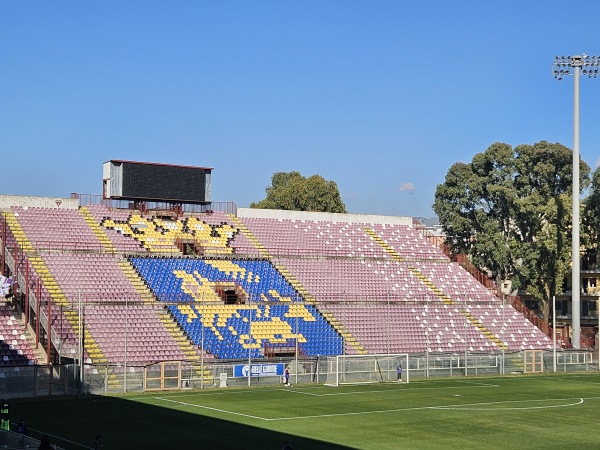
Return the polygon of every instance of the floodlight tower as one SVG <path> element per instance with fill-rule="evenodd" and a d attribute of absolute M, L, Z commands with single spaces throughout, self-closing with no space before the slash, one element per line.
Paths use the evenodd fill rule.
<path fill-rule="evenodd" d="M 591 78 L 597 78 L 600 64 L 600 56 L 589 56 L 584 53 L 580 55 L 555 57 L 552 69 L 553 76 L 561 81 L 565 76 L 574 75 L 574 106 L 573 145 L 572 194 L 573 198 L 572 213 L 572 340 L 573 348 L 580 349 L 580 223 L 579 198 L 580 194 L 579 165 L 580 154 L 579 149 L 579 79 L 580 73 Z"/>

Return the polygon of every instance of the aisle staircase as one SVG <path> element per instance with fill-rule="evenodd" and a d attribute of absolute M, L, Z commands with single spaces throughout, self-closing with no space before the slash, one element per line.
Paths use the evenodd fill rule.
<path fill-rule="evenodd" d="M 480 320 L 476 318 L 467 310 L 461 308 L 460 312 L 477 330 L 500 350 L 508 350 L 508 346 L 497 336 L 484 325 Z M 407 267 L 413 275 L 417 278 L 426 286 L 441 300 L 443 304 L 450 305 L 456 305 L 454 301 L 449 296 L 430 279 L 426 276 L 415 266 L 409 263 Z M 390 255 L 394 261 L 403 261 L 403 258 L 379 236 L 372 230 L 365 227 L 364 231 Z"/>
<path fill-rule="evenodd" d="M 23 250 L 28 256 L 29 263 L 33 268 L 51 297 L 53 304 L 59 306 L 63 311 L 63 315 L 73 330 L 79 340 L 79 324 L 80 320 L 78 312 L 73 310 L 57 282 L 41 257 L 35 254 L 35 250 L 13 213 L 5 213 L 4 216 L 7 224 Z M 105 364 L 107 360 L 90 333 L 84 327 L 84 340 L 89 358 L 96 364 Z"/>
<path fill-rule="evenodd" d="M 79 211 L 88 225 L 96 236 L 107 253 L 117 253 L 117 249 L 94 217 L 91 213 L 88 208 L 84 206 L 79 209 Z"/>
<path fill-rule="evenodd" d="M 270 258 L 270 255 L 267 249 L 258 239 L 247 227 L 238 217 L 232 214 L 227 214 L 227 216 L 231 221 L 239 230 L 255 247 L 259 251 L 259 255 L 264 258 Z"/>

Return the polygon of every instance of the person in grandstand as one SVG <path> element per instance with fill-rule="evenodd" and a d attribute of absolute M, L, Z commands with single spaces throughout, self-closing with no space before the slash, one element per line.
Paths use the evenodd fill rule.
<path fill-rule="evenodd" d="M 397 380 L 398 382 L 402 382 L 402 367 L 401 363 L 399 363 L 396 368 L 397 374 Z"/>
<path fill-rule="evenodd" d="M 290 368 L 286 367 L 284 375 L 285 377 L 285 385 L 288 386 L 289 386 L 289 375 L 290 377 L 289 369 Z"/>

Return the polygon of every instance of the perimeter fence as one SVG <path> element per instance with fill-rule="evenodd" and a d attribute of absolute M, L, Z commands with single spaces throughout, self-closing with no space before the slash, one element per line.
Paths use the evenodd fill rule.
<path fill-rule="evenodd" d="M 155 391 L 222 388 L 280 384 L 284 382 L 284 373 L 288 368 L 291 384 L 325 383 L 335 366 L 332 362 L 332 357 L 304 357 L 225 361 L 208 360 L 201 364 L 192 364 L 182 361 L 159 362 L 143 366 L 103 365 L 73 365 L 6 367 L 0 368 L 0 391 L 5 398 L 25 398 L 48 397 L 91 394 L 96 395 L 109 395 Z M 423 353 L 409 354 L 404 372 L 413 380 L 427 378 L 490 376 L 550 372 L 587 372 L 599 370 L 597 354 L 593 351 L 569 350 L 557 350 L 556 357 L 553 351 L 527 350 L 518 352 L 490 353 Z M 372 379 L 379 381 L 392 381 L 396 379 L 395 369 L 388 369 Z M 370 355 L 361 355 L 368 359 Z"/>

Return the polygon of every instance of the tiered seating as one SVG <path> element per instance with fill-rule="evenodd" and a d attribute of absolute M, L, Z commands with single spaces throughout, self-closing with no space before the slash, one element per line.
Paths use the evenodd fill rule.
<path fill-rule="evenodd" d="M 66 342 L 78 342 L 72 324 L 60 316 L 62 307 L 76 313 L 79 298 L 85 303 L 85 326 L 109 363 L 123 361 L 125 341 L 125 316 L 127 324 L 128 361 L 137 362 L 189 359 L 167 327 L 161 312 L 170 311 L 193 342 L 219 358 L 259 358 L 269 346 L 298 346 L 305 355 L 330 355 L 362 350 L 357 344 L 344 349 L 341 335 L 357 340 L 363 348 L 372 353 L 402 352 L 485 351 L 497 350 L 502 343 L 514 350 L 551 347 L 549 339 L 509 306 L 502 309 L 501 302 L 459 266 L 451 262 L 415 230 L 407 226 L 308 220 L 233 218 L 219 212 L 185 217 L 174 220 L 146 217 L 92 205 L 88 209 L 118 251 L 115 255 L 109 243 L 103 248 L 97 236 L 103 234 L 89 214 L 73 210 L 42 208 L 13 208 L 17 220 L 38 253 L 29 252 L 20 269 L 22 274 L 30 260 L 28 279 L 45 312 L 51 292 L 58 300 L 58 307 L 51 308 L 52 324 L 62 323 L 60 334 Z M 156 309 L 149 294 L 143 298 L 140 287 L 124 271 L 122 254 L 138 255 L 129 259 L 153 292 L 166 306 Z M 191 246 L 204 257 L 183 257 L 180 249 Z M 40 275 L 46 284 L 37 286 Z M 9 231 L 6 239 L 15 241 Z"/>
<path fill-rule="evenodd" d="M 456 263 L 441 262 L 415 262 L 410 265 L 416 269 L 430 280 L 455 302 L 495 302 L 499 299 L 469 274 L 466 270 Z"/>
<path fill-rule="evenodd" d="M 12 207 L 13 213 L 33 246 L 40 250 L 46 249 L 102 251 L 102 246 L 98 239 L 86 223 L 78 210 L 42 208 L 28 208 Z"/>
<path fill-rule="evenodd" d="M 93 301 L 110 302 L 118 301 L 122 302 L 128 299 L 135 301 L 140 301 L 140 296 L 131 283 L 126 277 L 113 256 L 105 254 L 63 254 L 51 253 L 42 255 L 43 259 L 55 278 L 61 289 L 68 299 L 77 303 L 79 296 L 84 299 L 89 298 Z"/>
<path fill-rule="evenodd" d="M 6 306 L 0 306 L 0 366 L 12 366 L 33 365 L 37 363 L 34 353 L 30 346 L 26 336 L 24 327 L 18 319 L 14 315 L 12 310 Z"/>
<path fill-rule="evenodd" d="M 248 228 L 268 250 L 272 255 L 310 255 L 379 258 L 389 258 L 389 254 L 363 231 L 364 224 L 300 220 L 248 218 L 241 219 Z"/>
<path fill-rule="evenodd" d="M 127 352 L 126 359 L 130 365 L 141 364 L 154 361 L 184 360 L 185 356 L 170 334 L 166 331 L 164 326 L 157 318 L 157 314 L 164 310 L 159 306 L 111 304 L 104 305 L 92 304 L 85 307 L 85 323 L 94 339 L 109 362 L 121 362 L 125 360 L 125 349 Z"/>
<path fill-rule="evenodd" d="M 327 323 L 312 305 L 305 305 L 294 289 L 269 262 L 260 260 L 209 260 L 166 258 L 149 259 L 136 257 L 130 260 L 161 300 L 182 303 L 168 306 L 184 329 L 197 345 L 204 343 L 204 348 L 220 358 L 262 357 L 265 348 L 272 344 L 284 344 L 295 345 L 297 340 L 301 352 L 307 355 L 328 354 L 340 354 L 342 350 L 342 339 Z M 222 297 L 218 294 L 219 290 L 236 291 L 238 304 L 225 304 Z"/>
<path fill-rule="evenodd" d="M 439 298 L 411 272 L 406 266 L 393 261 L 386 260 L 342 259 L 285 259 L 279 260 L 284 265 L 318 301 L 340 300 L 345 301 L 372 299 L 383 301 L 390 299 L 411 300 L 425 300 L 429 298 L 436 302 Z"/>
<path fill-rule="evenodd" d="M 130 310 L 128 325 L 132 330 L 129 340 L 132 350 L 131 361 L 183 360 L 183 353 L 158 316 L 162 308 L 157 309 L 151 305 L 143 305 L 143 299 L 125 275 L 113 255 L 103 254 L 44 254 L 43 258 L 69 303 L 76 310 L 80 297 L 85 306 L 84 316 L 87 329 L 96 340 L 100 349 L 109 362 L 120 361 L 120 356 L 115 350 L 115 342 L 119 342 L 124 334 L 124 322 L 125 310 Z M 149 339 L 147 334 L 135 333 L 140 327 L 151 332 L 154 339 Z"/>
<path fill-rule="evenodd" d="M 139 241 L 125 235 L 116 228 L 108 228 L 104 227 L 103 229 L 106 234 L 118 251 L 125 253 L 136 253 L 145 252 L 146 250 Z M 112 220 L 114 222 L 126 222 L 130 219 L 131 215 L 129 211 L 117 210 L 111 210 L 102 205 L 89 205 L 87 207 L 91 214 L 98 222 L 100 224 L 106 221 Z"/>
<path fill-rule="evenodd" d="M 510 305 L 500 305 L 496 302 L 487 304 L 477 304 L 469 307 L 469 312 L 478 319 L 491 331 L 497 336 L 512 350 L 545 349 L 552 349 L 552 343 L 550 339 L 521 314 Z"/>
<path fill-rule="evenodd" d="M 430 243 L 416 229 L 404 225 L 378 224 L 368 225 L 373 231 L 403 259 L 438 260 L 448 261 L 447 256 L 439 249 Z"/>
<path fill-rule="evenodd" d="M 381 302 L 367 305 L 340 303 L 330 304 L 326 306 L 364 346 L 370 353 L 405 352 L 424 352 L 428 347 L 430 352 L 450 352 L 464 350 L 465 345 L 469 351 L 492 351 L 496 346 L 469 323 L 457 308 L 444 304 L 386 304 Z"/>

